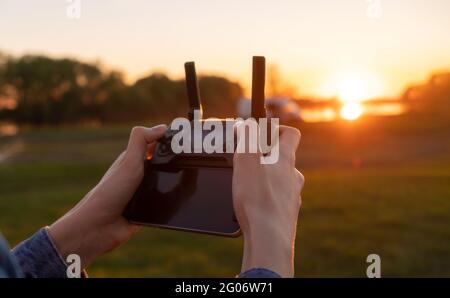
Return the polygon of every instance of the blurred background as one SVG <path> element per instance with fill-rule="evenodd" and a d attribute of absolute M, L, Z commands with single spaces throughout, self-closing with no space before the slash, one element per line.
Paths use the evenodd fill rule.
<path fill-rule="evenodd" d="M 186 115 L 188 109 L 183 74 L 184 61 L 197 61 L 205 117 L 248 116 L 252 55 L 265 55 L 267 60 L 267 105 L 269 112 L 283 123 L 298 127 L 302 132 L 302 141 L 297 156 L 297 165 L 306 177 L 296 248 L 296 274 L 305 277 L 365 277 L 367 255 L 375 253 L 381 256 L 382 276 L 450 276 L 450 35 L 450 2 L 445 0 L 239 1 L 192 1 L 46 0 L 42 1 L 0 0 L 0 230 L 14 246 L 42 226 L 50 224 L 67 211 L 93 187 L 111 163 L 125 147 L 130 129 L 137 124 L 150 126 L 171 121 L 174 117 Z M 233 276 L 240 271 L 242 239 L 231 239 L 146 228 L 126 245 L 96 261 L 89 269 L 90 276 Z"/>

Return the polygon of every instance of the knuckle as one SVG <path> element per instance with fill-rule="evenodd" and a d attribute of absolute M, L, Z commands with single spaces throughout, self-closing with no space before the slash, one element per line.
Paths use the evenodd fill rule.
<path fill-rule="evenodd" d="M 291 127 L 290 126 L 291 132 L 294 138 L 298 141 L 300 141 L 301 137 L 301 133 L 299 129 Z"/>
<path fill-rule="evenodd" d="M 301 131 L 299 129 L 295 128 L 295 131 L 299 139 L 301 139 L 302 135 Z"/>
<path fill-rule="evenodd" d="M 301 187 L 303 187 L 305 182 L 305 178 L 303 174 L 298 171 L 297 170 L 298 176 L 298 180 L 300 183 Z"/>
<path fill-rule="evenodd" d="M 140 136 L 142 135 L 144 131 L 144 127 L 140 126 L 136 126 L 134 127 L 133 127 L 131 131 L 131 135 L 132 137 L 136 136 Z"/>
<path fill-rule="evenodd" d="M 288 152 L 292 151 L 296 152 L 298 148 L 301 137 L 301 131 L 296 128 L 290 127 L 286 127 L 283 133 L 285 135 L 280 138 L 280 142 L 281 150 L 288 151 Z"/>
<path fill-rule="evenodd" d="M 294 180 L 295 187 L 297 190 L 297 192 L 301 193 L 302 190 L 304 185 L 305 179 L 303 175 L 297 170 L 295 170 L 294 176 L 295 182 Z"/>
<path fill-rule="evenodd" d="M 288 133 L 293 135 L 294 136 L 299 138 L 301 137 L 301 133 L 300 130 L 294 127 L 289 126 L 285 126 L 284 128 L 287 133 L 288 131 Z"/>

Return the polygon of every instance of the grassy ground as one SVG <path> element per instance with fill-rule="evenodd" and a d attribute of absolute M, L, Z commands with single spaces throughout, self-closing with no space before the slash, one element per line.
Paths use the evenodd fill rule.
<path fill-rule="evenodd" d="M 446 122 L 427 121 L 426 125 L 414 118 L 392 118 L 368 119 L 350 123 L 306 124 L 302 126 L 303 141 L 298 156 L 298 165 L 306 177 L 298 230 L 296 268 L 297 276 L 365 276 L 367 254 L 376 253 L 382 257 L 382 275 L 387 276 L 450 276 L 450 141 L 447 136 L 450 128 Z M 0 166 L 0 228 L 14 246 L 41 226 L 49 224 L 75 204 L 100 178 L 111 162 L 125 146 L 129 127 L 116 127 L 94 128 L 64 127 L 60 128 L 23 129 L 19 135 L 12 138 L 0 138 L 0 152 L 9 152 L 10 156 Z M 95 262 L 88 270 L 92 276 L 231 276 L 239 272 L 241 259 L 242 239 L 228 239 L 179 232 L 145 228 L 131 241 L 119 249 Z"/>

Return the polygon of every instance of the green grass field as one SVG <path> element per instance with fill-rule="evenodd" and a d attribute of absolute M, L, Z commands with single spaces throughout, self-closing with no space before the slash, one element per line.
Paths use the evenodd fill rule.
<path fill-rule="evenodd" d="M 300 214 L 296 249 L 296 275 L 304 277 L 328 277 L 365 276 L 367 254 L 376 253 L 382 257 L 382 276 L 450 276 L 450 146 L 448 122 L 424 121 L 407 117 L 364 119 L 351 123 L 302 124 L 302 141 L 298 156 L 298 166 L 306 178 Z M 125 147 L 130 126 L 112 126 L 100 128 L 64 127 L 60 128 L 23 128 L 17 136 L 0 139 L 0 152 L 7 152 L 11 155 L 0 163 L 0 229 L 13 245 L 29 236 L 40 227 L 51 223 L 68 210 L 93 187 L 114 159 Z M 99 277 L 133 276 L 194 276 L 229 277 L 239 273 L 243 238 L 230 239 L 149 228 L 144 228 L 129 242 L 117 250 L 97 260 L 88 270 L 91 276 Z"/>

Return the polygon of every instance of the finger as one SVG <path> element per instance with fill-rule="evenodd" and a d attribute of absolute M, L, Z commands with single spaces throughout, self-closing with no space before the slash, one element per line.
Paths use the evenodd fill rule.
<path fill-rule="evenodd" d="M 251 172 L 253 171 L 257 171 L 261 165 L 261 160 L 262 154 L 259 149 L 259 128 L 256 121 L 253 119 L 248 119 L 243 122 L 238 124 L 238 126 L 236 130 L 238 142 L 235 152 L 233 160 L 234 167 L 237 172 L 242 171 L 242 170 Z M 250 150 L 251 145 L 254 147 Z"/>
<path fill-rule="evenodd" d="M 243 122 L 239 122 L 236 124 L 237 142 L 238 148 L 245 149 L 245 152 L 240 153 L 257 153 L 259 146 L 259 127 L 257 122 L 253 118 L 249 118 Z M 249 152 L 252 147 L 257 149 L 256 152 Z"/>
<path fill-rule="evenodd" d="M 285 152 L 288 153 L 295 153 L 298 147 L 301 138 L 301 134 L 299 130 L 295 128 L 287 126 L 280 125 L 279 127 L 279 131 L 280 135 L 279 136 L 280 150 Z"/>
<path fill-rule="evenodd" d="M 259 148 L 259 130 L 258 123 L 253 119 L 251 118 L 237 124 L 236 126 L 237 140 L 236 155 L 242 156 L 246 156 L 250 157 L 251 156 L 258 159 L 261 155 Z"/>
<path fill-rule="evenodd" d="M 235 122 L 233 126 L 234 133 L 237 134 L 238 129 L 244 122 L 243 120 L 239 120 Z"/>
<path fill-rule="evenodd" d="M 146 159 L 151 159 L 154 153 L 157 143 L 158 142 L 153 142 L 147 145 Z"/>
<path fill-rule="evenodd" d="M 166 125 L 162 124 L 151 128 L 148 128 L 140 126 L 134 127 L 131 132 L 129 142 L 127 148 L 127 155 L 139 158 L 145 157 L 147 149 L 147 145 L 157 140 L 163 136 L 167 129 Z"/>

